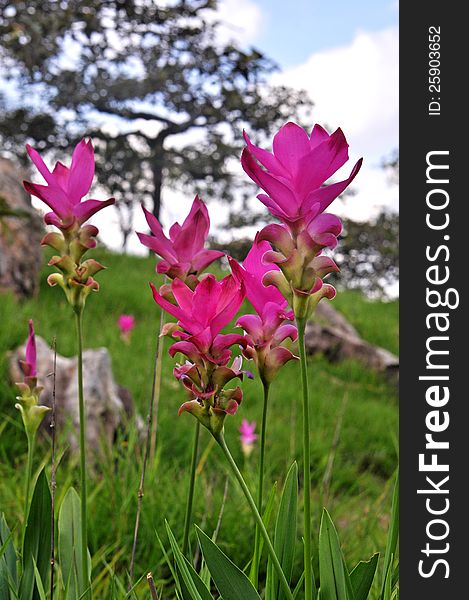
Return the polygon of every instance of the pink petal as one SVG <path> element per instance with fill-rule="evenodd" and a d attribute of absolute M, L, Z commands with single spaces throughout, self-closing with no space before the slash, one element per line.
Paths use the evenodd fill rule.
<path fill-rule="evenodd" d="M 197 285 L 193 296 L 192 313 L 197 319 L 201 323 L 208 325 L 217 313 L 217 307 L 221 293 L 221 284 L 218 283 L 213 275 L 210 274 Z"/>
<path fill-rule="evenodd" d="M 151 213 L 142 205 L 142 209 L 153 237 L 147 234 L 137 233 L 141 243 L 145 245 L 170 262 L 173 263 L 177 262 L 177 257 L 173 248 L 173 245 L 170 240 L 166 237 L 160 224 L 156 217 Z"/>
<path fill-rule="evenodd" d="M 173 344 L 168 350 L 168 352 L 172 358 L 178 352 L 183 354 L 193 362 L 200 362 L 201 358 L 200 353 L 197 347 L 192 343 L 188 341 L 180 341 Z"/>
<path fill-rule="evenodd" d="M 68 193 L 74 204 L 77 204 L 88 192 L 91 186 L 93 179 L 95 170 L 94 151 L 91 141 L 81 140 L 77 145 L 74 150 L 71 163 L 68 180 Z"/>
<path fill-rule="evenodd" d="M 196 254 L 192 259 L 192 265 L 193 269 L 197 272 L 202 272 L 206 267 L 219 258 L 223 257 L 225 254 L 225 252 L 205 249 Z"/>
<path fill-rule="evenodd" d="M 42 158 L 37 151 L 28 144 L 26 144 L 26 149 L 29 156 L 36 167 L 48 184 L 52 185 L 56 185 L 56 180 L 45 164 Z"/>
<path fill-rule="evenodd" d="M 257 185 L 263 189 L 287 215 L 291 215 L 295 213 L 297 205 L 296 199 L 291 190 L 277 179 L 259 167 L 247 149 L 245 148 L 242 152 L 241 163 L 245 171 Z"/>
<path fill-rule="evenodd" d="M 328 139 L 311 150 L 308 155 L 304 156 L 298 163 L 298 173 L 295 179 L 295 187 L 300 195 L 304 198 L 311 191 L 318 188 L 334 174 L 348 159 L 348 144 L 341 129 L 337 129 Z"/>
<path fill-rule="evenodd" d="M 278 346 L 282 342 L 287 338 L 289 338 L 294 342 L 298 337 L 298 330 L 294 325 L 290 324 L 283 324 L 277 329 L 273 337 L 273 343 Z"/>
<path fill-rule="evenodd" d="M 257 344 L 263 339 L 263 327 L 261 318 L 257 315 L 250 314 L 248 315 L 244 315 L 237 320 L 236 326 L 240 327 L 254 339 Z"/>
<path fill-rule="evenodd" d="M 268 209 L 271 214 L 275 216 L 279 219 L 285 222 L 289 222 L 296 217 L 290 216 L 283 210 L 279 207 L 277 203 L 268 196 L 264 194 L 260 194 L 256 196 Z"/>
<path fill-rule="evenodd" d="M 247 344 L 245 337 L 238 334 L 220 334 L 216 336 L 212 345 L 212 350 L 215 354 L 219 353 L 223 350 L 232 346 L 236 344 L 245 348 Z"/>
<path fill-rule="evenodd" d="M 96 213 L 106 207 L 115 203 L 115 198 L 111 198 L 104 201 L 90 199 L 75 205 L 73 208 L 73 214 L 81 225 Z"/>
<path fill-rule="evenodd" d="M 325 210 L 351 183 L 358 173 L 361 167 L 363 158 L 358 160 L 350 175 L 346 180 L 328 185 L 320 188 L 311 194 L 311 203 L 319 202 L 321 212 Z"/>
<path fill-rule="evenodd" d="M 171 288 L 175 298 L 180 308 L 187 314 L 192 314 L 194 292 L 182 281 L 179 279 L 175 279 L 172 284 Z"/>
<path fill-rule="evenodd" d="M 65 191 L 67 191 L 68 185 L 69 169 L 65 165 L 58 161 L 55 166 L 52 173 L 53 174 L 58 185 Z"/>
<path fill-rule="evenodd" d="M 24 180 L 23 185 L 27 192 L 39 198 L 61 218 L 66 218 L 72 214 L 72 207 L 64 191 L 59 186 L 47 186 L 35 184 Z"/>
<path fill-rule="evenodd" d="M 37 376 L 36 357 L 36 353 L 35 334 L 34 330 L 33 321 L 29 319 L 29 334 L 26 346 L 25 359 L 29 369 L 28 376 L 33 377 Z"/>
<path fill-rule="evenodd" d="M 310 140 L 310 144 L 311 150 L 317 146 L 321 143 L 328 140 L 330 136 L 326 130 L 321 126 L 319 124 L 315 124 L 311 133 Z"/>
<path fill-rule="evenodd" d="M 288 177 L 289 173 L 274 155 L 268 151 L 254 145 L 250 140 L 246 132 L 243 130 L 243 135 L 246 142 L 248 146 L 250 152 L 262 165 L 274 175 L 278 175 L 284 177 Z"/>
<path fill-rule="evenodd" d="M 154 285 L 150 282 L 149 284 L 152 290 L 153 297 L 156 303 L 167 312 L 172 315 L 178 319 L 182 319 L 186 316 L 182 310 L 178 307 L 168 301 L 159 294 Z"/>
<path fill-rule="evenodd" d="M 290 122 L 280 128 L 279 132 L 275 136 L 273 142 L 273 147 L 274 155 L 293 176 L 298 168 L 299 161 L 302 157 L 310 152 L 310 140 L 303 128 L 294 123 Z"/>

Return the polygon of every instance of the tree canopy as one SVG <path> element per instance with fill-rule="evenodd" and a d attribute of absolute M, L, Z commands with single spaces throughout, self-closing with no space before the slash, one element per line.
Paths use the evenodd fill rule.
<path fill-rule="evenodd" d="M 3 149 L 18 154 L 25 142 L 33 143 L 39 148 L 58 153 L 82 136 L 89 136 L 95 141 L 100 184 L 104 184 L 118 201 L 124 240 L 132 228 L 132 209 L 136 202 L 143 202 L 159 217 L 163 185 L 201 192 L 203 196 L 229 200 L 240 196 L 240 183 L 234 184 L 229 160 L 239 156 L 243 142 L 241 132 L 245 128 L 267 137 L 282 123 L 289 119 L 299 119 L 299 110 L 308 109 L 310 101 L 306 94 L 281 86 L 272 86 L 268 79 L 277 66 L 259 50 L 224 41 L 216 17 L 216 0 L 175 0 L 162 3 L 149 0 L 96 0 L 89 2 L 74 0 L 45 0 L 39 4 L 33 0 L 21 0 L 14 3 L 0 0 L 0 58 L 4 65 L 5 91 L 1 98 L 0 134 Z"/>

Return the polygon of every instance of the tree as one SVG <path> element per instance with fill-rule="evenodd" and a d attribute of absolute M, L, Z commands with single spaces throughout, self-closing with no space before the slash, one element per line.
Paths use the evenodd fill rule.
<path fill-rule="evenodd" d="M 240 193 L 239 185 L 234 185 L 229 162 L 241 152 L 243 127 L 267 137 L 285 120 L 298 118 L 299 108 L 309 108 L 310 102 L 305 93 L 269 84 L 267 79 L 277 66 L 256 49 L 242 49 L 233 42 L 221 43 L 215 18 L 216 0 L 175 0 L 163 4 L 147 0 L 111 0 L 84 2 L 76 0 L 20 0 L 14 3 L 0 0 L 0 58 L 4 63 L 9 92 L 3 99 L 3 116 L 0 120 L 0 133 L 3 149 L 17 154 L 27 140 L 56 153 L 86 134 L 96 141 L 99 178 L 117 198 L 124 241 L 132 227 L 131 214 L 136 201 L 151 204 L 154 215 L 160 215 L 163 184 L 178 187 L 192 186 L 204 196 L 230 200 Z"/>

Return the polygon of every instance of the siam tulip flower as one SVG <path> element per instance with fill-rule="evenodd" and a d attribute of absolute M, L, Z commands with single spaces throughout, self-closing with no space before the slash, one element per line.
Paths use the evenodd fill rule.
<path fill-rule="evenodd" d="M 256 428 L 256 422 L 254 421 L 251 423 L 244 418 L 240 427 L 239 427 L 241 446 L 242 446 L 243 454 L 247 457 L 251 454 L 254 444 L 258 436 L 254 433 Z"/>
<path fill-rule="evenodd" d="M 174 374 L 184 385 L 191 395 L 191 399 L 180 407 L 179 414 L 188 410 L 206 427 L 213 432 L 221 432 L 226 414 L 235 414 L 242 399 L 242 390 L 238 387 L 226 390 L 225 385 L 234 378 L 242 379 L 245 373 L 241 370 L 242 358 L 237 356 L 230 367 L 227 366 L 231 356 L 231 346 L 237 344 L 245 348 L 247 342 L 243 336 L 236 334 L 221 334 L 221 330 L 233 319 L 245 296 L 244 286 L 229 275 L 219 282 L 210 273 L 200 281 L 194 291 L 180 279 L 175 279 L 171 285 L 171 292 L 177 304 L 172 304 L 151 285 L 155 302 L 177 319 L 177 323 L 166 324 L 163 333 L 180 339 L 169 348 L 169 353 L 172 357 L 179 352 L 187 357 L 186 364 L 175 367 Z"/>
<path fill-rule="evenodd" d="M 50 246 L 58 253 L 50 259 L 49 265 L 58 270 L 47 278 L 50 286 L 59 285 L 63 290 L 69 302 L 76 312 L 81 311 L 90 292 L 99 290 L 99 285 L 93 276 L 105 267 L 93 259 L 82 260 L 84 253 L 96 246 L 97 228 L 90 224 L 84 224 L 92 215 L 115 202 L 114 197 L 104 201 L 89 199 L 82 202 L 83 197 L 87 194 L 91 186 L 95 171 L 93 147 L 91 141 L 81 140 L 74 149 L 70 168 L 58 161 L 52 172 L 48 169 L 38 152 L 28 145 L 27 150 L 32 161 L 46 181 L 47 185 L 40 185 L 25 181 L 24 186 L 27 192 L 38 197 L 53 210 L 44 216 L 45 223 L 57 227 L 60 232 L 52 231 L 44 236 L 41 244 Z"/>
<path fill-rule="evenodd" d="M 323 254 L 324 249 L 337 247 L 337 238 L 343 229 L 340 220 L 335 215 L 323 213 L 333 201 L 341 194 L 353 180 L 359 171 L 362 163 L 361 158 L 355 165 L 347 179 L 328 185 L 323 185 L 348 159 L 348 145 L 340 128 L 330 135 L 320 125 L 315 125 L 310 136 L 300 127 L 293 123 L 286 123 L 274 137 L 272 153 L 255 146 L 245 134 L 247 146 L 243 152 L 241 161 L 245 171 L 267 194 L 257 196 L 282 223 L 269 225 L 260 232 L 259 239 L 271 242 L 277 251 L 266 251 L 263 261 L 278 265 L 279 269 L 266 273 L 263 280 L 265 285 L 273 284 L 291 301 L 297 317 L 305 317 L 311 314 L 322 297 L 334 298 L 335 293 L 334 287 L 323 283 L 324 276 L 339 269 L 332 259 Z"/>
<path fill-rule="evenodd" d="M 210 221 L 207 209 L 202 200 L 196 195 L 189 213 L 182 225 L 174 223 L 169 231 L 169 238 L 166 237 L 158 220 L 149 211 L 142 207 L 152 235 L 137 233 L 141 243 L 149 248 L 163 259 L 157 263 L 157 273 L 165 274 L 171 279 L 179 278 L 184 281 L 196 277 L 209 265 L 224 254 L 223 252 L 205 249 L 204 245 L 209 234 Z"/>
<path fill-rule="evenodd" d="M 89 141 L 81 140 L 74 149 L 70 168 L 60 162 L 56 163 L 54 169 L 50 171 L 37 151 L 30 146 L 26 145 L 27 151 L 31 159 L 45 180 L 48 185 L 40 185 L 25 181 L 24 186 L 27 192 L 38 197 L 53 211 L 46 214 L 44 219 L 47 224 L 54 225 L 60 229 L 68 229 L 76 223 L 79 227 L 88 220 L 92 215 L 115 202 L 114 197 L 104 201 L 89 199 L 82 202 L 83 197 L 88 194 L 93 180 L 95 169 L 93 144 Z"/>
<path fill-rule="evenodd" d="M 21 413 L 24 425 L 28 438 L 34 437 L 46 413 L 50 410 L 48 407 L 39 405 L 39 397 L 43 388 L 37 385 L 37 376 L 36 353 L 35 335 L 33 321 L 29 320 L 29 333 L 26 345 L 25 354 L 25 360 L 19 362 L 24 375 L 24 381 L 15 383 L 21 395 L 17 397 L 18 403 L 14 405 Z"/>
<path fill-rule="evenodd" d="M 135 326 L 135 319 L 133 315 L 121 314 L 118 319 L 117 324 L 121 333 L 122 340 L 126 343 L 130 343 L 130 337 L 131 333 Z"/>
<path fill-rule="evenodd" d="M 273 154 L 253 145 L 246 133 L 244 135 L 247 145 L 243 152 L 241 160 L 244 170 L 267 194 L 257 196 L 267 207 L 271 213 L 285 223 L 292 232 L 299 233 L 316 217 L 322 213 L 351 183 L 360 169 L 362 161 L 357 162 L 347 180 L 325 186 L 324 183 L 348 161 L 348 144 L 340 128 L 330 135 L 320 125 L 315 125 L 310 136 L 297 124 L 290 122 L 283 126 L 275 136 L 273 142 Z"/>
<path fill-rule="evenodd" d="M 257 365 L 262 381 L 267 384 L 271 383 L 279 369 L 288 361 L 296 358 L 288 349 L 280 345 L 285 339 L 290 338 L 294 342 L 297 338 L 297 330 L 295 326 L 284 322 L 293 320 L 294 316 L 292 311 L 288 309 L 288 303 L 277 288 L 272 285 L 264 286 L 262 282 L 263 276 L 273 269 L 280 272 L 279 268 L 275 265 L 266 265 L 262 260 L 263 256 L 272 249 L 268 242 L 259 240 L 257 236 L 242 266 L 230 257 L 229 261 L 234 277 L 239 281 L 244 283 L 247 297 L 257 313 L 242 316 L 237 323 L 247 334 L 248 346 L 243 352 L 246 357 L 254 359 Z"/>

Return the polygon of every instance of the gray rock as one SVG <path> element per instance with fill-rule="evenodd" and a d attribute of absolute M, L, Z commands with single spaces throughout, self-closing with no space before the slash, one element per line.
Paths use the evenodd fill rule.
<path fill-rule="evenodd" d="M 86 425 L 87 449 L 97 457 L 103 448 L 103 443 L 111 447 L 119 430 L 125 430 L 129 421 L 135 418 L 139 431 L 143 431 L 143 422 L 135 413 L 132 399 L 128 390 L 118 385 L 113 377 L 110 354 L 106 348 L 84 350 L 83 355 L 84 392 L 86 411 Z M 77 368 L 77 357 L 67 358 L 57 354 L 56 365 L 56 430 L 67 430 L 69 442 L 73 450 L 78 447 L 79 419 Z M 54 352 L 43 338 L 36 336 L 38 375 L 38 383 L 45 388 L 41 395 L 41 404 L 51 407 L 53 392 L 53 370 Z M 10 373 L 12 381 L 21 381 L 23 377 L 20 368 L 19 361 L 24 359 L 25 344 L 10 355 Z M 44 420 L 44 428 L 50 424 L 50 413 L 48 413 L 49 418 Z"/>
<path fill-rule="evenodd" d="M 25 297 L 32 296 L 37 292 L 41 265 L 41 250 L 40 241 L 44 234 L 44 230 L 40 215 L 31 205 L 30 198 L 23 189 L 22 182 L 24 175 L 12 161 L 0 157 L 0 289 L 10 289 L 19 297 Z"/>
<path fill-rule="evenodd" d="M 305 343 L 308 354 L 322 353 L 331 361 L 346 359 L 354 359 L 359 361 L 369 368 L 383 372 L 393 381 L 397 381 L 399 373 L 399 358 L 390 352 L 380 347 L 371 344 L 362 339 L 353 326 L 336 310 L 328 303 L 322 300 L 317 309 L 315 319 L 307 324 L 305 335 Z"/>

